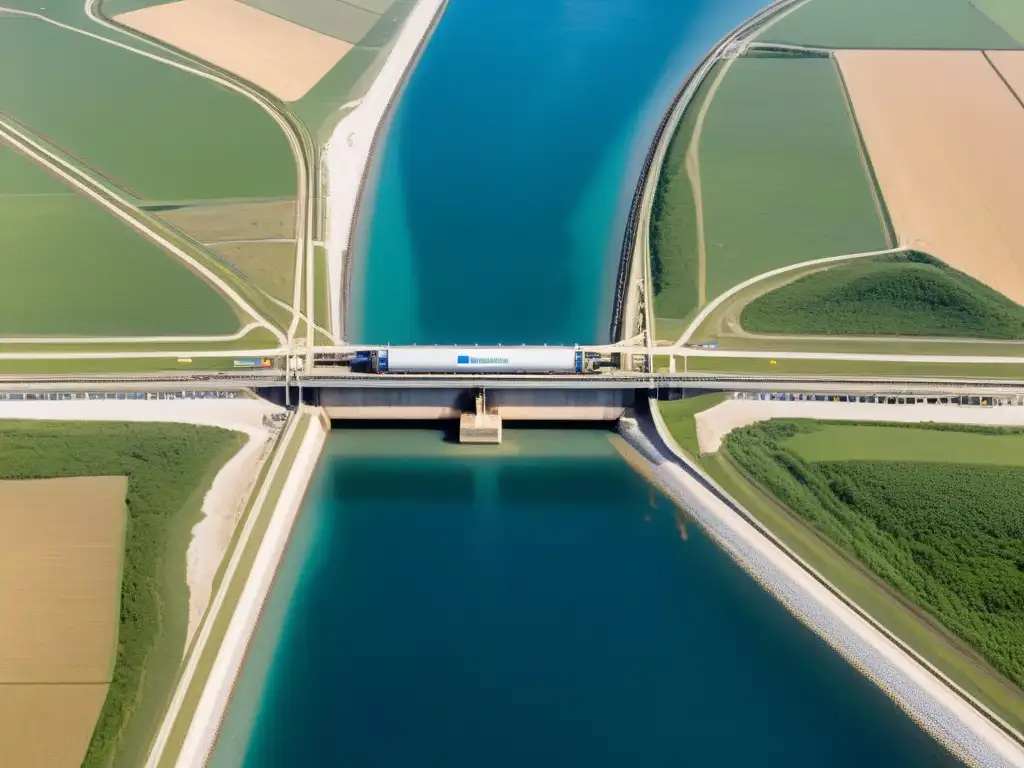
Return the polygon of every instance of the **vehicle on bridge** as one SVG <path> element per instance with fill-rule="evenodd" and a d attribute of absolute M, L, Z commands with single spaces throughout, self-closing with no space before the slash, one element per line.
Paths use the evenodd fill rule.
<path fill-rule="evenodd" d="M 233 367 L 237 369 L 239 368 L 248 369 L 267 369 L 273 367 L 273 361 L 269 358 L 242 358 L 233 360 Z"/>
<path fill-rule="evenodd" d="M 367 370 L 375 373 L 446 374 L 544 374 L 579 374 L 591 372 L 594 360 L 581 349 L 570 347 L 498 347 L 491 348 L 423 347 L 392 347 L 357 352 L 351 362 L 352 370 Z"/>

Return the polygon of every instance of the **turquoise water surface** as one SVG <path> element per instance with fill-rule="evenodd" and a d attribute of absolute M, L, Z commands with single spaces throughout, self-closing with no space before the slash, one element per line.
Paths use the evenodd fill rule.
<path fill-rule="evenodd" d="M 624 223 L 640 166 L 658 121 L 683 78 L 723 35 L 765 5 L 765 0 L 452 0 L 411 79 L 391 124 L 358 225 L 349 314 L 350 339 L 361 342 L 405 344 L 589 343 L 607 340 Z"/>
<path fill-rule="evenodd" d="M 544 768 L 618 766 L 828 766 L 832 768 L 944 766 L 956 763 L 877 689 L 797 621 L 621 459 L 606 431 L 508 431 L 502 448 L 450 446 L 438 432 L 341 430 L 332 432 L 240 681 L 213 763 L 213 767 L 346 766 L 354 768 Z"/>

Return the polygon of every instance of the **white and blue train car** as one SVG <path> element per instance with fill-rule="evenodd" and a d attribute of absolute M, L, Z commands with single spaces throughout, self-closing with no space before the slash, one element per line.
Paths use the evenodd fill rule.
<path fill-rule="evenodd" d="M 503 347 L 487 348 L 423 347 L 397 347 L 371 350 L 366 361 L 370 370 L 376 373 L 441 374 L 538 374 L 559 373 L 564 374 L 581 373 L 585 372 L 585 356 L 582 350 L 563 347 Z"/>

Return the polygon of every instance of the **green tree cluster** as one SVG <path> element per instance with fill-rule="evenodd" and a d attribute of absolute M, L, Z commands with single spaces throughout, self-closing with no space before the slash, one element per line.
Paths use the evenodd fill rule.
<path fill-rule="evenodd" d="M 858 559 L 903 596 L 938 619 L 948 629 L 979 651 L 990 663 L 1018 685 L 1024 687 L 1024 503 L 1024 468 L 908 462 L 807 462 L 785 447 L 785 439 L 800 431 L 821 428 L 813 422 L 770 421 L 732 432 L 726 440 L 726 449 L 743 470 L 838 547 Z"/>
<path fill-rule="evenodd" d="M 808 275 L 756 299 L 746 306 L 741 315 L 741 324 L 745 330 L 756 333 L 929 336 L 1006 339 L 1024 339 L 1024 307 L 968 276 L 925 254 L 910 252 L 895 256 L 853 261 Z"/>

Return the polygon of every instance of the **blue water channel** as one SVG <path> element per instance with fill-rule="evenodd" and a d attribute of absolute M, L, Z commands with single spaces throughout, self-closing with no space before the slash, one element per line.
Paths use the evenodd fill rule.
<path fill-rule="evenodd" d="M 882 693 L 795 619 L 621 459 L 605 431 L 508 431 L 502 448 L 450 445 L 439 432 L 416 430 L 339 430 L 331 435 L 250 653 L 214 758 L 213 767 L 344 766 L 354 768 L 581 768 L 655 766 L 917 767 L 956 764 Z"/>
<path fill-rule="evenodd" d="M 765 5 L 763 0 L 451 0 L 442 21 L 407 86 L 374 167 L 370 192 L 358 223 L 349 314 L 350 339 L 362 342 L 404 344 L 564 344 L 606 342 L 625 219 L 640 167 L 657 124 L 683 78 L 723 35 Z"/>
<path fill-rule="evenodd" d="M 214 767 L 349 766 L 356 768 L 544 768 L 622 766 L 946 766 L 956 762 L 880 692 L 793 618 L 622 459 L 609 432 L 516 430 L 507 427 L 501 448 L 457 446 L 436 430 L 337 429 L 330 435 L 246 661 L 213 758 Z M 452 0 L 393 118 L 359 224 L 349 319 L 353 339 L 385 343 L 568 343 L 606 340 L 625 213 L 650 136 L 679 80 L 723 34 L 761 6 L 762 0 Z"/>

